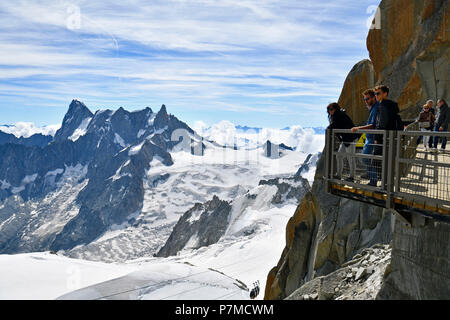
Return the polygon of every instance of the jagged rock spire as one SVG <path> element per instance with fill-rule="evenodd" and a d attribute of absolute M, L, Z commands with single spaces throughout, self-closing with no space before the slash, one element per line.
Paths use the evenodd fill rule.
<path fill-rule="evenodd" d="M 69 106 L 69 108 L 63 120 L 61 128 L 55 133 L 54 141 L 58 141 L 66 139 L 71 136 L 84 120 L 93 116 L 93 113 L 87 108 L 85 104 L 77 99 L 73 99 Z"/>

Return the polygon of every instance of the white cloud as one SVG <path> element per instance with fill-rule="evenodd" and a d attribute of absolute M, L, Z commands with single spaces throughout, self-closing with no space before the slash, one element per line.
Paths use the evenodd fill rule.
<path fill-rule="evenodd" d="M 128 102 L 153 98 L 167 102 L 180 102 L 186 107 L 195 107 L 194 101 L 200 101 L 211 108 L 240 112 L 257 111 L 263 113 L 273 113 L 274 109 L 284 109 L 284 113 L 297 112 L 305 97 L 326 97 L 330 100 L 337 98 L 344 79 L 351 66 L 361 58 L 365 42 L 367 14 L 363 3 L 374 4 L 375 0 L 354 1 L 270 0 L 188 0 L 132 0 L 113 3 L 81 0 L 65 1 L 41 0 L 31 1 L 22 0 L 12 2 L 0 1 L 0 79 L 11 82 L 12 91 L 0 88 L 0 95 L 15 95 L 17 100 L 33 97 L 62 101 L 81 94 L 101 105 L 113 101 Z M 67 24 L 73 5 L 80 8 L 80 29 L 68 30 Z M 359 17 L 351 10 L 356 5 L 364 7 Z M 290 98 L 299 100 L 297 104 L 284 101 Z M 260 107 L 266 99 L 271 99 L 265 108 Z"/>
<path fill-rule="evenodd" d="M 314 130 L 310 128 L 303 128 L 300 126 L 291 126 L 288 130 L 284 130 L 273 128 L 250 128 L 246 130 L 238 130 L 233 123 L 224 120 L 209 127 L 201 121 L 198 121 L 194 127 L 195 131 L 206 139 L 214 141 L 222 145 L 254 148 L 263 144 L 268 140 L 276 144 L 284 144 L 290 147 L 296 148 L 296 150 L 304 152 L 308 154 L 313 153 L 322 152 L 325 141 L 324 135 L 315 134 Z"/>
<path fill-rule="evenodd" d="M 27 138 L 35 134 L 40 133 L 44 135 L 49 135 L 54 136 L 56 132 L 60 127 L 62 125 L 49 125 L 42 127 L 36 127 L 34 123 L 30 122 L 18 122 L 13 125 L 7 125 L 9 126 L 4 125 L 0 126 L 0 131 L 14 135 L 18 138 L 22 137 Z"/>

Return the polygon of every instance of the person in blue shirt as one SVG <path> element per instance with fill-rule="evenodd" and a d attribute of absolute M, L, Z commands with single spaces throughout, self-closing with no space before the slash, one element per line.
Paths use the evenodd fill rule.
<path fill-rule="evenodd" d="M 364 101 L 369 111 L 369 117 L 366 125 L 352 128 L 352 132 L 357 132 L 358 130 L 362 130 L 375 129 L 376 127 L 377 116 L 379 105 L 379 103 L 376 99 L 375 92 L 371 89 L 367 89 L 363 94 Z M 371 159 L 365 159 L 361 159 L 367 167 L 368 176 L 370 180 L 369 185 L 373 186 L 377 186 L 377 174 L 372 165 Z M 374 151 L 375 141 L 375 134 L 366 134 L 366 140 L 363 149 L 362 153 L 372 155 Z"/>

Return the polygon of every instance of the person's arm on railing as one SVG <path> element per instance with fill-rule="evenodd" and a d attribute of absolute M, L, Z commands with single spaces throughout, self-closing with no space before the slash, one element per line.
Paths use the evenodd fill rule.
<path fill-rule="evenodd" d="M 358 131 L 359 130 L 363 130 L 372 129 L 374 128 L 373 124 L 370 124 L 368 125 L 356 127 L 354 127 L 351 129 L 352 133 L 354 133 Z"/>

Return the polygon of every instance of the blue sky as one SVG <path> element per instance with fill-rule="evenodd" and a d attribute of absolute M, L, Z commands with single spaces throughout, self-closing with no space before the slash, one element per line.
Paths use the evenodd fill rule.
<path fill-rule="evenodd" d="M 368 30 L 367 21 L 373 11 L 369 7 L 379 5 L 379 0 L 279 0 L 125 0 L 115 4 L 104 1 L 22 0 L 2 0 L 0 6 L 0 124 L 9 124 L 21 121 L 33 122 L 39 126 L 60 123 L 72 98 L 79 98 L 92 110 L 123 107 L 129 110 L 135 110 L 150 106 L 155 112 L 164 103 L 170 112 L 190 124 L 200 120 L 209 125 L 224 120 L 251 126 L 281 128 L 292 125 L 313 126 L 325 126 L 327 121 L 324 109 L 328 103 L 337 100 L 347 73 L 357 61 L 368 57 L 365 43 Z"/>

